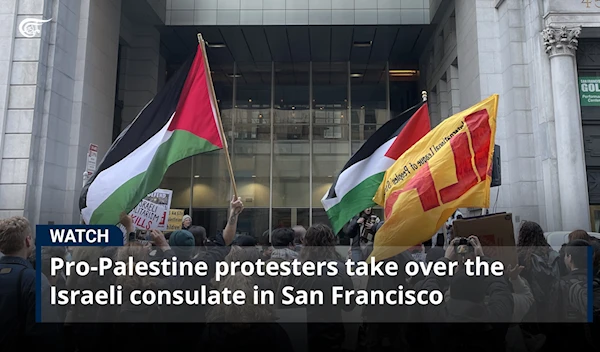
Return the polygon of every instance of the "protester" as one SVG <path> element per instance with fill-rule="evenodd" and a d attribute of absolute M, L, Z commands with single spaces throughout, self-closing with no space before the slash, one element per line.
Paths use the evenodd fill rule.
<path fill-rule="evenodd" d="M 294 259 L 298 258 L 298 254 L 295 250 L 294 240 L 295 238 L 295 231 L 290 228 L 278 228 L 273 231 L 271 237 L 271 243 L 273 247 L 271 254 L 271 260 L 278 261 L 290 261 Z"/>
<path fill-rule="evenodd" d="M 529 321 L 521 326 L 525 334 L 529 336 L 537 336 L 542 333 L 546 339 L 546 346 L 556 345 L 560 340 L 559 336 L 560 330 L 557 326 L 543 323 L 556 321 L 559 317 L 558 310 L 558 284 L 560 277 L 560 255 L 550 247 L 544 235 L 544 231 L 539 224 L 529 221 L 524 221 L 520 227 L 517 244 L 518 265 L 525 267 L 520 275 L 529 283 L 535 301 L 523 320 Z"/>
<path fill-rule="evenodd" d="M 588 260 L 590 243 L 582 239 L 576 239 L 569 242 L 565 248 L 565 254 L 564 261 L 570 273 L 561 278 L 559 288 L 560 301 L 558 306 L 560 311 L 560 317 L 562 321 L 579 323 L 588 321 Z M 561 340 L 563 348 L 572 348 L 576 350 L 594 350 L 595 340 L 597 344 L 600 340 L 600 336 L 594 337 L 589 326 L 583 326 L 580 324 L 569 324 L 560 329 L 569 336 L 569 341 Z"/>
<path fill-rule="evenodd" d="M 272 305 L 258 305 L 247 304 L 239 306 L 232 306 L 218 305 L 211 308 L 206 316 L 208 324 L 201 345 L 202 351 L 216 352 L 225 351 L 237 352 L 242 351 L 265 350 L 265 341 L 268 341 L 268 350 L 286 352 L 293 351 L 293 346 L 285 330 L 276 322 L 277 318 Z M 236 276 L 230 275 L 218 282 L 214 282 L 215 287 L 220 290 L 227 288 L 233 291 L 238 290 L 244 291 L 247 297 L 252 297 L 256 284 L 262 289 L 269 289 L 268 280 L 255 276 Z M 261 257 L 257 249 L 248 247 L 244 248 L 235 246 L 231 250 L 226 259 L 227 262 L 255 262 Z"/>
<path fill-rule="evenodd" d="M 426 278 L 420 289 L 429 291 L 440 290 L 445 291 L 448 287 L 450 299 L 439 305 L 430 305 L 419 307 L 423 318 L 431 322 L 450 323 L 463 322 L 478 323 L 465 330 L 460 324 L 453 324 L 445 325 L 443 329 L 438 325 L 430 325 L 430 335 L 432 339 L 434 351 L 463 351 L 468 350 L 505 352 L 506 344 L 505 340 L 508 324 L 493 324 L 503 322 L 509 322 L 513 318 L 514 306 L 510 288 L 506 279 L 502 277 L 485 276 L 471 276 L 466 273 L 465 265 L 461 265 L 456 273 L 451 278 L 432 275 Z M 478 256 L 483 260 L 491 263 L 491 259 L 485 257 L 482 246 L 476 236 L 471 236 L 468 240 L 472 256 Z M 455 238 L 447 249 L 444 258 L 439 260 L 447 262 L 460 259 L 456 249 L 459 239 Z"/>
<path fill-rule="evenodd" d="M 271 254 L 273 249 L 271 246 L 270 237 L 270 233 L 267 229 L 259 238 L 258 243 L 261 247 L 261 254 L 262 254 L 261 258 L 265 261 L 269 260 L 271 258 Z"/>
<path fill-rule="evenodd" d="M 38 349 L 42 349 L 50 351 L 60 351 L 63 347 L 61 326 L 54 324 L 44 324 L 36 323 L 36 275 L 35 270 L 27 259 L 35 252 L 35 242 L 31 227 L 26 218 L 18 216 L 0 220 L 0 252 L 5 253 L 0 259 L 0 346 L 3 351 L 32 351 Z M 49 302 L 49 281 L 42 273 L 41 278 L 41 288 L 42 302 Z M 50 305 L 43 305 L 43 317 L 57 321 L 59 317 L 55 307 Z"/>
<path fill-rule="evenodd" d="M 184 230 L 188 230 L 192 225 L 192 219 L 190 215 L 184 215 L 182 219 L 182 229 Z"/>
<path fill-rule="evenodd" d="M 577 240 L 584 240 L 588 242 L 588 243 L 591 242 L 591 237 L 586 231 L 582 230 L 576 230 L 569 233 L 568 237 L 568 241 L 571 242 Z"/>
<path fill-rule="evenodd" d="M 292 228 L 294 231 L 294 239 L 295 251 L 300 252 L 302 248 L 305 235 L 306 235 L 306 230 L 304 226 L 300 225 L 297 225 Z"/>
<path fill-rule="evenodd" d="M 184 230 L 178 230 L 173 232 L 172 232 L 170 237 L 168 241 L 169 245 L 173 250 L 178 258 L 182 260 L 189 260 L 196 255 L 196 240 L 194 236 L 190 231 Z"/>
<path fill-rule="evenodd" d="M 199 249 L 205 246 L 207 241 L 207 236 L 205 227 L 194 225 L 190 226 L 187 230 L 192 234 L 194 238 L 195 246 Z"/>
<path fill-rule="evenodd" d="M 300 254 L 300 260 L 304 262 L 333 261 L 338 263 L 338 275 L 333 277 L 323 276 L 301 277 L 289 276 L 284 279 L 285 285 L 293 286 L 297 290 L 320 290 L 330 295 L 332 285 L 341 286 L 346 290 L 353 290 L 353 283 L 345 270 L 342 260 L 335 247 L 335 236 L 331 228 L 322 224 L 316 224 L 308 228 L 304 241 L 304 246 Z M 345 330 L 342 318 L 342 310 L 349 311 L 354 308 L 354 304 L 351 305 L 321 306 L 316 307 L 310 306 L 306 308 L 309 321 L 316 322 L 308 325 L 308 341 L 309 351 L 341 350 L 345 336 Z"/>
<path fill-rule="evenodd" d="M 363 249 L 369 242 L 373 242 L 374 229 L 376 224 L 380 222 L 380 219 L 372 213 L 372 208 L 367 208 L 358 215 L 353 218 L 347 225 L 345 231 L 345 235 L 351 239 L 351 258 L 356 262 L 365 260 Z"/>
<path fill-rule="evenodd" d="M 544 232 L 541 227 L 537 223 L 525 221 L 520 228 L 517 246 L 519 265 L 524 266 L 521 276 L 526 279 L 530 286 L 535 299 L 535 303 L 529 313 L 531 320 L 536 320 L 542 322 L 552 321 L 555 316 L 553 306 L 552 297 L 556 297 L 556 284 L 560 277 L 559 261 L 560 257 L 558 253 L 551 248 L 544 236 Z"/>

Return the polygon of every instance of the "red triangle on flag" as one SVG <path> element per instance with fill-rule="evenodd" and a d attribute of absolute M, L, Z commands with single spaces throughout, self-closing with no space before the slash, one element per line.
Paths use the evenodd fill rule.
<path fill-rule="evenodd" d="M 396 160 L 405 152 L 428 133 L 430 132 L 431 128 L 427 103 L 425 103 L 406 123 L 385 155 L 387 157 Z"/>

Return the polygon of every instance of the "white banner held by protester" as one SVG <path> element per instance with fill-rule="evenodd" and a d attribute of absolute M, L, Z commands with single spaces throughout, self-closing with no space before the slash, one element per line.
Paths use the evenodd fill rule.
<path fill-rule="evenodd" d="M 167 230 L 168 218 L 172 196 L 172 190 L 161 189 L 157 189 L 144 198 L 130 213 L 134 224 L 137 229 L 144 230 L 150 230 L 155 229 L 163 231 Z"/>

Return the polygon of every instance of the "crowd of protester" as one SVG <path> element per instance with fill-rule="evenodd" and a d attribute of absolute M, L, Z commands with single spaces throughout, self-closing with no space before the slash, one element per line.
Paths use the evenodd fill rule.
<path fill-rule="evenodd" d="M 423 276 L 370 277 L 366 288 L 395 289 L 399 285 L 417 290 L 439 290 L 446 293 L 442 305 L 385 307 L 344 305 L 306 308 L 306 316 L 311 323 L 278 323 L 278 314 L 282 307 L 266 305 L 216 306 L 209 308 L 202 306 L 163 309 L 128 305 L 105 307 L 96 306 L 49 307 L 43 314 L 54 314 L 61 323 L 35 323 L 36 304 L 35 239 L 29 222 L 23 216 L 0 220 L 0 326 L 0 348 L 4 351 L 28 350 L 36 348 L 52 351 L 104 351 L 113 350 L 144 351 L 165 349 L 176 350 L 226 351 L 257 350 L 285 351 L 302 350 L 299 336 L 303 334 L 308 351 L 337 351 L 346 350 L 369 351 L 545 351 L 555 348 L 600 350 L 600 331 L 598 323 L 587 323 L 588 293 L 593 291 L 593 315 L 600 322 L 600 241 L 581 230 L 573 231 L 559 252 L 553 250 L 545 239 L 543 229 L 534 222 L 523 222 L 518 233 L 518 264 L 508 268 L 504 277 L 479 277 L 466 275 L 463 267 L 453 277 Z M 300 289 L 322 289 L 333 284 L 352 290 L 355 284 L 344 269 L 344 260 L 365 261 L 372 251 L 374 239 L 383 222 L 368 209 L 351 220 L 340 234 L 335 234 L 327 225 L 317 224 L 310 227 L 277 228 L 256 238 L 236 234 L 238 216 L 243 209 L 242 201 L 234 198 L 231 203 L 228 221 L 223 231 L 209 241 L 205 228 L 194 224 L 189 216 L 184 217 L 181 230 L 167 234 L 154 230 L 144 238 L 137 237 L 130 217 L 124 214 L 120 221 L 130 234 L 128 243 L 122 247 L 43 247 L 41 293 L 45 299 L 49 286 L 71 289 L 116 282 L 126 292 L 136 289 L 183 288 L 191 289 L 206 285 L 219 289 L 243 290 L 249 297 L 256 285 L 276 291 L 286 284 Z M 217 282 L 212 271 L 206 276 L 182 277 L 116 277 L 50 275 L 49 268 L 50 257 L 62 257 L 70 260 L 94 262 L 104 255 L 120 260 L 148 261 L 176 257 L 180 260 L 205 261 L 213 271 L 218 261 L 258 261 L 336 261 L 340 270 L 336 277 L 290 277 L 229 276 Z M 441 232 L 431 240 L 389 259 L 403 267 L 408 261 L 424 261 L 428 262 L 457 260 L 460 255 L 459 239 L 448 240 Z M 464 244 L 470 249 L 469 255 L 490 261 L 476 236 L 470 236 Z M 351 243 L 347 258 L 341 256 L 336 246 L 338 236 L 350 237 Z M 361 308 L 362 324 L 344 322 L 344 315 Z M 593 267 L 589 266 L 584 248 L 592 247 Z M 589 275 L 593 275 L 593 287 L 588 291 Z M 559 321 L 563 324 L 544 324 L 539 322 Z M 420 324 L 411 322 L 425 321 L 437 323 Z M 142 320 L 162 323 L 139 323 Z M 204 322 L 199 322 L 198 316 L 205 317 Z"/>

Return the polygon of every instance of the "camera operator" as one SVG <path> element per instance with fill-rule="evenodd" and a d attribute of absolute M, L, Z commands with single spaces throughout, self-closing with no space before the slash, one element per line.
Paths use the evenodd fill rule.
<path fill-rule="evenodd" d="M 367 252 L 367 247 L 373 243 L 376 226 L 381 220 L 372 212 L 372 208 L 367 208 L 349 222 L 345 230 L 345 234 L 351 239 L 351 259 L 355 262 L 366 260 L 364 253 Z"/>
<path fill-rule="evenodd" d="M 495 351 L 505 351 L 506 346 L 505 342 L 508 324 L 496 324 L 511 321 L 513 312 L 513 299 L 508 282 L 504 277 L 498 277 L 468 276 L 464 264 L 466 260 L 472 260 L 476 257 L 489 261 L 484 255 L 483 249 L 477 237 L 472 235 L 468 238 L 454 238 L 446 250 L 445 255 L 440 261 L 458 261 L 460 264 L 455 274 L 451 278 L 431 275 L 422 282 L 420 290 L 426 290 L 430 292 L 434 290 L 449 291 L 449 297 L 443 304 L 436 306 L 431 305 L 420 307 L 420 314 L 423 321 L 446 323 L 463 322 L 478 323 L 468 330 L 459 324 L 430 325 L 430 336 L 433 350 L 457 351 L 461 350 Z"/>

